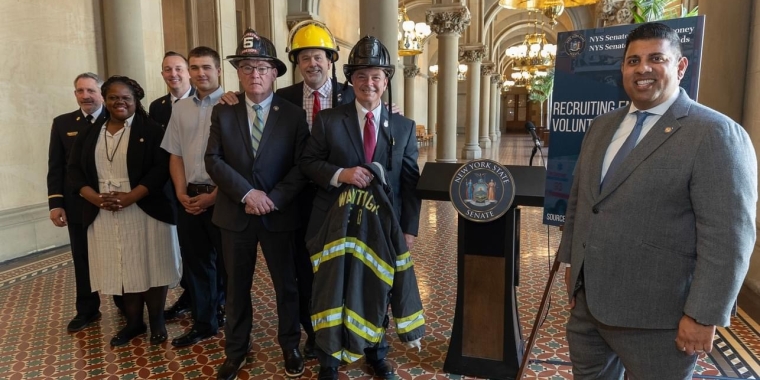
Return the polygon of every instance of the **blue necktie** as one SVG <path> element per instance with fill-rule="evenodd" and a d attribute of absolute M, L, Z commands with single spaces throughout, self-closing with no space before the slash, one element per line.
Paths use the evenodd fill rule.
<path fill-rule="evenodd" d="M 256 117 L 252 124 L 253 127 L 251 131 L 252 141 L 252 145 L 254 156 L 256 156 L 262 136 L 264 127 L 263 114 L 263 110 L 261 106 L 257 104 L 253 104 L 253 108 L 255 111 Z"/>
<path fill-rule="evenodd" d="M 637 119 L 633 129 L 616 154 L 609 166 L 607 171 L 602 181 L 601 189 L 604 185 L 607 179 L 611 177 L 624 160 L 634 148 L 641 133 L 644 121 L 651 113 L 643 111 L 635 111 L 634 114 L 636 115 Z"/>

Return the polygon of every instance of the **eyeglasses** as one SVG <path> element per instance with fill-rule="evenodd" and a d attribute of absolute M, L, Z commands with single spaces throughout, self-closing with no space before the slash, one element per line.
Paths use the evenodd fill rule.
<path fill-rule="evenodd" d="M 274 68 L 275 67 L 267 66 L 256 66 L 244 65 L 239 67 L 244 74 L 248 75 L 252 74 L 254 70 L 260 75 L 266 75 L 269 71 L 269 70 Z"/>

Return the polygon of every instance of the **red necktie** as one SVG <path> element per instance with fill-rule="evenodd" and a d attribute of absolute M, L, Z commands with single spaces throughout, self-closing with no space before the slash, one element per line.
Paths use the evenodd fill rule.
<path fill-rule="evenodd" d="M 314 91 L 313 94 L 314 100 L 313 105 L 313 109 L 312 120 L 316 115 L 321 109 L 321 106 L 319 98 L 319 94 L 318 91 Z"/>
<path fill-rule="evenodd" d="M 372 112 L 368 112 L 366 115 L 366 121 L 364 127 L 364 149 L 366 162 L 368 163 L 372 162 L 373 157 L 376 144 L 376 136 L 374 120 L 374 116 Z"/>

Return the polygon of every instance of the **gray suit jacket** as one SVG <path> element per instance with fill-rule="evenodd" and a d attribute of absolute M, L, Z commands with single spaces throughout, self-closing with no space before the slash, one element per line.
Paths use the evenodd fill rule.
<path fill-rule="evenodd" d="M 307 240 L 316 234 L 321 226 L 329 209 L 337 199 L 340 193 L 339 189 L 330 185 L 331 178 L 339 168 L 351 168 L 365 163 L 363 143 L 361 135 L 355 102 L 324 110 L 315 117 L 311 132 L 300 163 L 300 167 L 304 174 L 320 186 L 313 203 L 313 209 L 306 236 Z M 415 125 L 413 121 L 398 114 L 389 114 L 387 107 L 382 107 L 379 123 L 379 130 L 373 161 L 378 162 L 384 166 L 393 193 L 392 202 L 403 232 L 417 236 L 421 201 L 415 193 L 420 174 L 417 162 L 418 154 Z M 391 127 L 384 127 L 391 116 Z M 390 146 L 392 155 L 388 156 Z"/>
<path fill-rule="evenodd" d="M 679 97 L 639 143 L 600 191 L 602 162 L 613 135 L 627 113 L 628 107 L 613 111 L 595 119 L 585 137 L 577 164 L 558 256 L 561 262 L 572 263 L 571 289 L 577 289 L 581 267 L 588 306 L 594 317 L 608 325 L 635 328 L 677 328 L 680 319 L 685 313 L 703 324 L 727 326 L 733 304 L 746 273 L 756 237 L 755 220 L 757 193 L 757 162 L 752 144 L 745 130 L 727 117 L 689 99 L 681 89 Z"/>
<path fill-rule="evenodd" d="M 239 231 L 245 229 L 250 219 L 259 217 L 245 213 L 245 205 L 240 201 L 250 189 L 263 190 L 279 209 L 260 217 L 267 230 L 279 232 L 296 230 L 300 224 L 297 206 L 293 201 L 308 181 L 298 169 L 297 164 L 309 133 L 304 110 L 274 94 L 257 155 L 254 158 L 245 99 L 245 93 L 240 93 L 237 105 L 216 105 L 212 111 L 210 133 L 204 161 L 209 175 L 219 188 L 212 220 L 215 225 L 228 230 Z"/>

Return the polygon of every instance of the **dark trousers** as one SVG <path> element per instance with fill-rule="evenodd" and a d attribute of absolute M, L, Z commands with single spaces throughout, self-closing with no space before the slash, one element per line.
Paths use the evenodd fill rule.
<path fill-rule="evenodd" d="M 87 231 L 81 223 L 74 223 L 68 222 L 68 231 L 70 239 L 73 264 L 74 264 L 76 292 L 76 308 L 77 314 L 87 315 L 91 315 L 99 312 L 100 302 L 99 294 L 92 291 L 90 282 L 88 252 L 87 237 Z"/>
<path fill-rule="evenodd" d="M 386 358 L 389 348 L 385 336 L 383 336 L 380 342 L 374 347 L 366 348 L 364 352 L 367 362 L 377 362 Z M 341 364 L 341 360 L 335 358 L 328 353 L 324 352 L 321 348 L 318 347 L 314 349 L 321 367 L 337 367 Z"/>
<path fill-rule="evenodd" d="M 301 220 L 303 221 L 300 228 L 295 231 L 296 252 L 294 257 L 299 296 L 299 320 L 304 331 L 307 335 L 307 339 L 313 339 L 314 335 L 314 331 L 311 321 L 311 315 L 310 302 L 312 294 L 312 285 L 314 277 L 313 269 L 309 252 L 306 246 L 306 234 L 313 204 L 313 200 L 316 194 L 316 185 L 309 183 L 304 189 L 298 198 Z"/>
<path fill-rule="evenodd" d="M 209 207 L 207 211 L 198 215 L 193 215 L 182 210 L 178 211 L 177 226 L 178 238 L 182 248 L 181 252 L 183 263 L 183 277 L 190 295 L 195 329 L 201 332 L 214 332 L 218 331 L 217 310 L 218 306 L 224 303 L 226 280 L 226 272 L 223 261 L 221 235 L 219 228 L 212 223 L 213 207 Z"/>
<path fill-rule="evenodd" d="M 227 321 L 225 325 L 226 346 L 225 351 L 227 358 L 237 359 L 242 357 L 247 353 L 252 325 L 252 309 L 251 290 L 257 255 L 257 247 L 260 243 L 271 277 L 276 296 L 278 319 L 278 342 L 283 349 L 297 348 L 300 340 L 300 330 L 298 324 L 298 286 L 296 281 L 294 259 L 295 245 L 293 232 L 275 232 L 267 231 L 259 217 L 251 216 L 245 229 L 238 232 L 221 229 L 224 261 L 228 277 L 226 307 Z"/>

